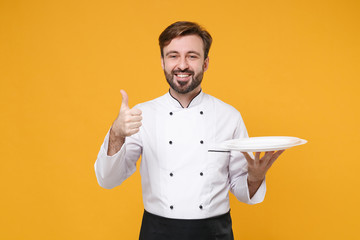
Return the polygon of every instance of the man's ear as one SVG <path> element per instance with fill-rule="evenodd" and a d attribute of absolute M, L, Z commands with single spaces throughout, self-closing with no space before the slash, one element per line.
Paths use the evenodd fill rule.
<path fill-rule="evenodd" d="M 164 59 L 161 55 L 161 64 L 163 71 L 165 68 L 164 63 Z"/>
<path fill-rule="evenodd" d="M 208 55 L 204 62 L 204 72 L 208 69 L 209 65 L 209 57 Z"/>

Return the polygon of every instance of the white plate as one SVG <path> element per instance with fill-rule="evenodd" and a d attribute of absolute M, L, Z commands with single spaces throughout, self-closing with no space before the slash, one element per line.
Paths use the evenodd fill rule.
<path fill-rule="evenodd" d="M 271 136 L 267 137 L 256 137 L 248 138 L 234 139 L 223 142 L 215 148 L 217 149 L 226 150 L 233 150 L 245 152 L 258 152 L 273 151 L 282 150 L 307 143 L 307 141 L 299 138 L 294 137 L 278 136 Z"/>

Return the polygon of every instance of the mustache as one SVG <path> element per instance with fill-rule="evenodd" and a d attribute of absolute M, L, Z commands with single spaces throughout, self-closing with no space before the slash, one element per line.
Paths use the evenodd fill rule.
<path fill-rule="evenodd" d="M 184 74 L 185 73 L 194 75 L 194 72 L 190 70 L 174 70 L 173 69 L 172 74 L 182 74 L 180 73 Z"/>

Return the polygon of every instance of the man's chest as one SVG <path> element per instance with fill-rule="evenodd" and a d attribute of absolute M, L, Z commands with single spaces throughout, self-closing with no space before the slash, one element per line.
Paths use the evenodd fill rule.
<path fill-rule="evenodd" d="M 215 108 L 210 105 L 200 105 L 195 107 L 187 109 L 181 109 L 161 108 L 157 109 L 151 113 L 151 117 L 144 123 L 142 131 L 143 155 L 151 156 L 151 159 L 156 161 L 165 168 L 170 167 L 174 169 L 197 165 L 204 165 L 208 159 L 208 151 L 213 146 L 221 142 L 232 138 L 236 127 L 236 121 L 233 119 L 226 121 Z"/>

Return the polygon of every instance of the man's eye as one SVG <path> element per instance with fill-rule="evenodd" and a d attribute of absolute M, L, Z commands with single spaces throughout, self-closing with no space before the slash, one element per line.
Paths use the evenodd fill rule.
<path fill-rule="evenodd" d="M 189 58 L 192 59 L 196 59 L 198 57 L 195 55 L 190 55 Z"/>
<path fill-rule="evenodd" d="M 178 56 L 174 55 L 169 55 L 169 58 L 176 58 Z"/>

